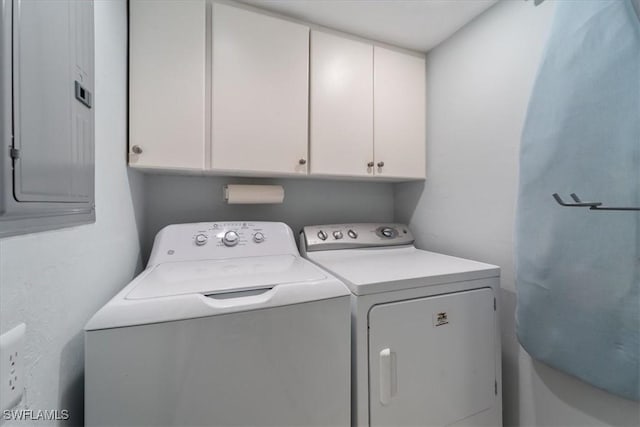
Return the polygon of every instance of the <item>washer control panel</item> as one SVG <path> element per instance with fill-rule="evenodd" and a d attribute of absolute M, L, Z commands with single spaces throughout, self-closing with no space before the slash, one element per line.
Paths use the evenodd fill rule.
<path fill-rule="evenodd" d="M 211 222 L 209 223 L 177 224 L 168 226 L 161 230 L 156 237 L 149 264 L 164 262 L 203 259 L 220 259 L 234 257 L 261 256 L 279 254 L 290 254 L 298 255 L 292 231 L 286 224 L 274 222 Z"/>
<path fill-rule="evenodd" d="M 355 223 L 353 224 L 338 224 L 305 226 L 301 234 L 301 246 L 303 250 L 311 251 L 389 246 L 408 245 L 414 243 L 414 238 L 406 225 L 394 223 Z"/>
<path fill-rule="evenodd" d="M 262 244 L 269 240 L 267 237 L 270 233 L 265 228 L 264 223 L 241 222 L 235 223 L 212 223 L 195 231 L 193 241 L 196 246 L 203 246 L 209 243 L 221 247 L 230 247 Z"/>
<path fill-rule="evenodd" d="M 256 223 L 250 223 L 244 222 L 242 223 L 214 223 L 210 226 L 195 230 L 193 237 L 193 244 L 196 246 L 204 246 L 208 244 L 213 244 L 218 246 L 233 247 L 238 245 L 255 244 L 261 244 L 267 240 L 267 233 L 262 226 L 256 226 Z"/>

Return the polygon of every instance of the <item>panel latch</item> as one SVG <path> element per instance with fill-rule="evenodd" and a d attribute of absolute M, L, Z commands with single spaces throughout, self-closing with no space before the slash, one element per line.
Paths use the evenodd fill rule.
<path fill-rule="evenodd" d="M 84 105 L 88 108 L 92 108 L 92 99 L 91 92 L 84 87 L 77 81 L 74 82 L 75 90 L 75 98 Z"/>

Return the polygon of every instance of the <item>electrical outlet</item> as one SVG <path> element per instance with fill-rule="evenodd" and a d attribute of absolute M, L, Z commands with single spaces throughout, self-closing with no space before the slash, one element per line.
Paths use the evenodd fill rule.
<path fill-rule="evenodd" d="M 2 410 L 10 409 L 18 404 L 22 398 L 24 387 L 24 371 L 23 364 L 24 342 L 26 330 L 26 325 L 22 323 L 11 330 L 0 336 L 0 406 Z"/>

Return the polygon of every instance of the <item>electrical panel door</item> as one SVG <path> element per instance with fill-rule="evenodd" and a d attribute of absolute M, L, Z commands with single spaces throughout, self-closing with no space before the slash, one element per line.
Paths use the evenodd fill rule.
<path fill-rule="evenodd" d="M 13 192 L 17 202 L 92 202 L 94 177 L 93 118 L 94 93 L 93 82 L 93 2 L 68 0 L 47 1 L 15 0 L 13 10 L 13 116 L 14 138 L 11 154 L 14 164 Z"/>

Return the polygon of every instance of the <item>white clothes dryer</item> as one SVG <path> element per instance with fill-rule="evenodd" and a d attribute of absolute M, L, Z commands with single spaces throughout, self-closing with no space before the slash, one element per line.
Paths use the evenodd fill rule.
<path fill-rule="evenodd" d="M 349 287 L 352 293 L 352 426 L 498 426 L 502 424 L 501 383 L 501 360 L 498 309 L 496 299 L 499 289 L 499 267 L 417 249 L 410 230 L 403 224 L 339 224 L 304 227 L 300 241 L 301 251 L 304 256 L 338 277 Z"/>
<path fill-rule="evenodd" d="M 147 268 L 92 317 L 86 326 L 85 415 L 86 426 L 186 426 L 348 426 L 350 422 L 350 378 L 349 291 L 339 280 L 300 256 L 291 229 L 283 223 L 253 222 L 215 222 L 167 226 L 158 233 Z"/>

